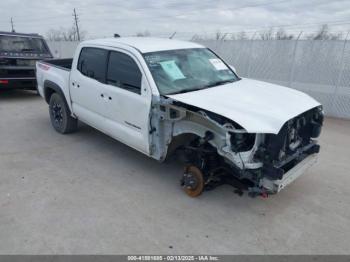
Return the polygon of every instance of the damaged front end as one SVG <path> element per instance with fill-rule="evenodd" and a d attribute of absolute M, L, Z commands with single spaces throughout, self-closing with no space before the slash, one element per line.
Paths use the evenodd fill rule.
<path fill-rule="evenodd" d="M 191 196 L 197 196 L 204 190 L 208 190 L 222 184 L 230 184 L 236 187 L 236 192 L 241 194 L 245 190 L 252 196 L 275 194 L 298 177 L 310 166 L 315 162 L 315 157 L 320 148 L 314 139 L 320 135 L 323 119 L 322 107 L 318 107 L 311 109 L 287 121 L 280 130 L 278 134 L 249 133 L 237 123 L 223 116 L 186 104 L 170 99 L 162 97 L 159 102 L 153 104 L 152 109 L 150 135 L 151 146 L 150 151 L 152 156 L 161 161 L 165 161 L 166 157 L 176 152 L 186 163 L 184 175 L 181 182 L 187 194 Z"/>
<path fill-rule="evenodd" d="M 285 123 L 277 135 L 271 134 L 266 134 L 264 141 L 259 147 L 254 158 L 263 163 L 262 168 L 254 171 L 260 179 L 256 183 L 254 188 L 251 188 L 251 193 L 254 194 L 269 193 L 267 194 L 277 193 L 301 175 L 316 162 L 320 147 L 315 139 L 319 137 L 324 119 L 322 107 L 318 107 L 307 111 L 297 116 Z"/>

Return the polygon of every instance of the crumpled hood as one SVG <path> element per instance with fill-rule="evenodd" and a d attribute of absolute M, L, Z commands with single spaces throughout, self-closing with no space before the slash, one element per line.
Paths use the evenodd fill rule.
<path fill-rule="evenodd" d="M 248 79 L 242 79 L 242 80 L 232 83 L 197 91 L 180 94 L 170 95 L 166 96 L 177 101 L 203 109 L 223 116 L 234 121 L 240 125 L 250 133 L 268 133 L 277 134 L 284 124 L 289 120 L 302 113 L 320 105 L 321 104 L 308 95 L 299 91 L 285 87 L 264 82 Z"/>

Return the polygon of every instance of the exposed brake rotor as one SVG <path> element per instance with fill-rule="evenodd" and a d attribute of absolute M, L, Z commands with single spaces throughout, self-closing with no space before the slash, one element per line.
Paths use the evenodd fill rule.
<path fill-rule="evenodd" d="M 200 195 L 203 192 L 204 188 L 204 179 L 203 174 L 200 170 L 200 169 L 195 166 L 191 165 L 189 165 L 185 167 L 185 168 L 183 177 L 181 181 L 181 184 L 186 194 L 191 197 L 196 197 Z"/>

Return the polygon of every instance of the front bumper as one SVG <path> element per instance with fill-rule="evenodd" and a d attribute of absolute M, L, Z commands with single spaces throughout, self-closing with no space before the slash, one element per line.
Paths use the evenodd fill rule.
<path fill-rule="evenodd" d="M 274 194 L 279 192 L 294 181 L 303 174 L 312 166 L 316 163 L 318 158 L 318 155 L 319 154 L 315 153 L 308 156 L 291 169 L 283 175 L 283 178 L 278 180 L 271 180 L 268 178 L 263 178 L 260 182 L 260 186 L 265 189 L 267 193 Z"/>

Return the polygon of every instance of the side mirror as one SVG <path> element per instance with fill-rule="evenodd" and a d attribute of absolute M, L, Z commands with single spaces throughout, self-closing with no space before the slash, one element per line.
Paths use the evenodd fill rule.
<path fill-rule="evenodd" d="M 237 72 L 234 66 L 230 65 L 229 66 L 232 71 L 235 71 L 233 72 L 237 74 Z"/>

